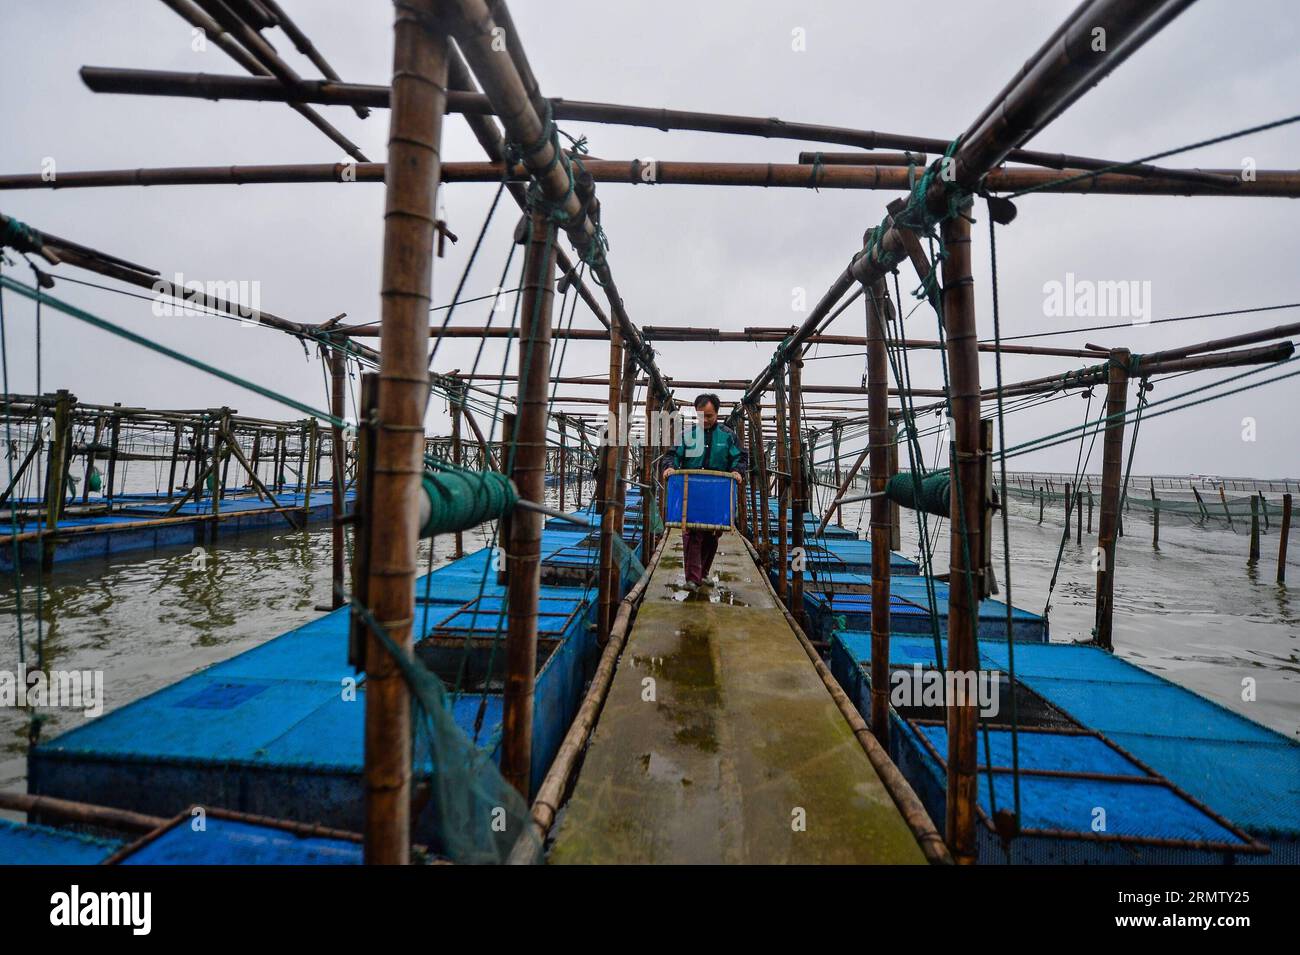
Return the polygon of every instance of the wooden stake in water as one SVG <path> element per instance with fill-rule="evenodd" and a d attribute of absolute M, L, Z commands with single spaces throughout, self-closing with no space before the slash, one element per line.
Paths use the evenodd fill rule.
<path fill-rule="evenodd" d="M 1251 511 L 1250 540 L 1248 558 L 1248 565 L 1254 565 L 1259 560 L 1260 546 L 1259 537 L 1260 533 L 1259 520 L 1259 498 L 1252 496 L 1250 499 Z"/>
<path fill-rule="evenodd" d="M 1277 583 L 1285 583 L 1288 538 L 1290 530 L 1292 507 L 1292 496 L 1289 492 L 1282 497 L 1282 514 L 1280 532 L 1277 575 Z"/>
<path fill-rule="evenodd" d="M 1102 497 L 1098 536 L 1099 551 L 1096 584 L 1095 640 L 1097 644 L 1107 650 L 1113 649 L 1112 635 L 1113 605 L 1116 547 L 1120 518 L 1121 477 L 1123 458 L 1123 445 L 1129 376 L 1128 371 L 1131 355 L 1128 349 L 1113 349 L 1108 362 L 1107 424 L 1103 440 Z"/>
<path fill-rule="evenodd" d="M 1153 507 L 1153 549 L 1159 551 L 1160 508 L 1154 485 L 1154 481 L 1152 480 L 1150 491 Z"/>

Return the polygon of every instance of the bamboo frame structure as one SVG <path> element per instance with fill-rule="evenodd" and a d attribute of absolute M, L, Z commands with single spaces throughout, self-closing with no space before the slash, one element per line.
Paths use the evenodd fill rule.
<path fill-rule="evenodd" d="M 888 378 L 888 359 L 886 341 L 891 313 L 886 281 L 877 279 L 864 299 L 866 303 L 868 340 L 867 379 L 869 414 L 869 491 L 874 495 L 870 501 L 871 579 L 871 664 L 870 727 L 881 746 L 888 752 L 890 735 L 889 672 L 889 652 L 891 593 L 891 551 L 889 505 L 883 495 L 889 475 L 888 447 L 890 443 L 887 390 Z M 862 463 L 860 458 L 837 491 L 836 498 L 826 513 L 821 526 L 825 527 Z"/>
<path fill-rule="evenodd" d="M 509 472 L 521 499 L 543 504 L 545 497 L 547 408 L 549 384 L 550 340 L 554 287 L 549 278 L 554 271 L 555 226 L 542 208 L 531 212 L 521 309 L 521 339 L 519 353 L 521 388 L 513 436 L 513 464 Z M 537 614 L 540 579 L 541 514 L 525 510 L 512 515 L 510 525 L 507 594 L 508 619 L 501 760 L 502 775 L 527 799 L 530 795 L 534 690 L 537 662 Z"/>
<path fill-rule="evenodd" d="M 976 193 L 1041 192 L 1139 195 L 1300 196 L 1300 171 L 1269 169 L 1244 182 L 1236 170 L 1171 169 L 1025 150 L 1022 145 L 1186 8 L 1188 0 L 1089 0 L 1061 27 L 954 141 L 745 117 L 544 98 L 502 0 L 411 0 L 398 6 L 392 88 L 343 83 L 279 6 L 212 0 L 165 0 L 169 7 L 205 29 L 253 78 L 84 68 L 82 78 L 92 90 L 288 102 L 360 163 L 303 164 L 64 172 L 53 182 L 28 174 L 0 176 L 0 189 L 215 183 L 385 182 L 386 200 L 381 322 L 349 326 L 301 324 L 260 312 L 251 320 L 330 347 L 331 413 L 339 420 L 349 354 L 380 365 L 357 472 L 369 475 L 355 592 L 405 654 L 412 645 L 415 492 L 426 453 L 445 447 L 423 435 L 431 388 L 452 395 L 449 459 L 463 465 L 462 417 L 477 439 L 480 464 L 492 467 L 492 449 L 465 401 L 476 380 L 518 383 L 517 416 L 506 413 L 496 466 L 509 471 L 527 507 L 502 519 L 509 615 L 503 773 L 527 797 L 529 790 L 541 523 L 550 418 L 559 421 L 559 498 L 563 510 L 569 466 L 568 424 L 578 426 L 580 468 L 587 440 L 586 415 L 554 413 L 549 404 L 604 404 L 609 414 L 594 502 L 601 513 L 597 619 L 603 650 L 599 674 L 534 805 L 534 823 L 544 835 L 596 718 L 637 603 L 664 544 L 655 542 L 648 494 L 640 514 L 648 572 L 624 600 L 614 552 L 634 463 L 646 488 L 659 485 L 655 414 L 674 409 L 674 387 L 742 392 L 733 415 L 739 438 L 756 452 L 748 507 L 742 492 L 739 522 L 769 568 L 771 477 L 780 500 L 777 585 L 791 625 L 857 734 L 861 723 L 803 634 L 803 574 L 789 560 L 788 546 L 804 546 L 804 514 L 818 482 L 806 393 L 865 397 L 865 409 L 868 443 L 846 473 L 841 471 L 840 436 L 847 419 L 831 417 L 835 497 L 820 523 L 823 531 L 869 460 L 873 616 L 871 719 L 875 740 L 859 737 L 888 785 L 888 699 L 889 551 L 898 546 L 896 508 L 882 494 L 897 467 L 897 435 L 890 430 L 889 395 L 938 398 L 949 405 L 954 426 L 948 669 L 975 670 L 977 610 L 986 589 L 989 437 L 981 402 L 1107 384 L 1096 619 L 1097 644 L 1111 649 L 1116 539 L 1121 533 L 1123 442 L 1128 378 L 1278 361 L 1292 357 L 1292 342 L 1262 344 L 1300 332 L 1300 323 L 1134 357 L 1127 350 L 990 344 L 976 339 L 969 219 L 951 208 Z M 646 183 L 647 161 L 585 158 L 577 174 L 555 133 L 554 118 L 909 150 L 903 154 L 802 152 L 798 164 L 655 162 L 655 184 L 907 190 L 927 155 L 951 156 L 955 177 L 932 179 L 923 204 L 943 222 L 942 291 L 930 287 L 931 302 L 942 312 L 945 340 L 890 343 L 887 274 L 908 259 L 925 283 L 933 270 L 898 200 L 799 327 L 743 330 L 638 327 L 631 321 L 606 260 L 594 183 Z M 434 199 L 439 183 L 502 182 L 530 215 L 518 375 L 430 375 L 425 362 L 429 337 L 511 338 L 513 330 L 430 327 Z M 366 861 L 409 860 L 410 763 L 409 697 L 391 659 L 372 636 L 366 649 Z M 214 477 L 213 524 L 219 521 L 231 459 L 248 471 L 254 491 L 291 519 L 259 474 L 263 426 L 256 427 L 251 461 L 242 453 L 231 409 L 159 420 L 174 438 L 167 500 L 172 500 L 184 429 L 193 429 L 176 512 Z M 780 342 L 772 361 L 752 380 L 698 381 L 665 377 L 657 366 L 650 341 Z M 949 710 L 947 840 L 958 863 L 976 859 L 975 707 L 968 701 Z M 303 104 L 314 102 L 391 109 L 388 163 L 367 163 L 360 151 Z M 42 516 L 56 528 L 72 458 L 76 400 L 63 391 L 53 402 L 54 429 Z M 157 291 L 159 273 L 46 234 L 31 249 L 47 258 Z M 866 387 L 803 384 L 803 355 L 814 343 L 867 348 Z M 295 450 L 307 507 L 323 450 L 315 422 L 277 425 L 271 460 L 276 491 Z M 993 352 L 1086 360 L 1088 367 L 981 390 L 979 355 Z M 949 389 L 888 387 L 888 345 L 946 351 Z M 608 377 L 548 376 L 550 342 L 556 339 L 610 340 Z M 344 573 L 342 507 L 347 468 L 343 432 L 331 424 L 335 602 Z M 440 124 L 448 111 L 465 115 L 489 162 L 442 163 Z M 605 329 L 557 330 L 551 316 L 557 274 L 574 286 Z M 133 411 L 115 407 L 96 416 L 94 446 L 109 431 L 108 501 L 112 504 L 122 427 Z M 259 33 L 277 24 L 328 79 L 299 77 Z M 868 325 L 866 336 L 830 335 L 825 329 L 865 288 Z M 635 463 L 622 440 L 639 385 L 645 385 L 646 443 Z M 609 317 L 555 240 L 557 222 L 606 294 Z M 550 383 L 607 388 L 607 396 L 547 397 Z M 1108 30 L 1114 46 L 1106 58 L 1083 55 L 1093 29 Z M 913 825 L 928 856 L 946 860 L 936 834 Z M 1291 496 L 1286 495 L 1278 573 L 1283 578 Z M 0 500 L 3 505 L 39 451 L 35 445 Z M 765 428 L 761 397 L 774 389 L 774 420 Z M 894 795 L 912 824 L 920 803 Z M 242 318 L 245 309 L 218 299 L 211 307 Z M 382 352 L 351 341 L 382 334 Z M 1071 489 L 1082 534 L 1082 490 Z M 86 452 L 87 484 L 98 452 Z M 764 439 L 774 438 L 771 474 Z M 163 281 L 161 295 L 184 295 Z"/>
<path fill-rule="evenodd" d="M 441 124 L 447 79 L 448 38 L 431 25 L 441 5 L 433 0 L 416 0 L 398 7 L 394 29 L 393 103 L 388 150 L 391 175 L 386 184 L 384 256 L 381 299 L 384 348 L 380 359 L 372 509 L 367 531 L 370 535 L 367 607 L 401 652 L 411 652 L 419 510 L 414 506 L 423 473 L 423 418 L 428 396 L 426 354 L 428 310 L 431 302 L 435 199 L 439 181 Z M 365 860 L 373 864 L 406 864 L 410 853 L 411 726 L 410 693 L 394 661 L 372 633 L 367 651 L 365 806 Z"/>

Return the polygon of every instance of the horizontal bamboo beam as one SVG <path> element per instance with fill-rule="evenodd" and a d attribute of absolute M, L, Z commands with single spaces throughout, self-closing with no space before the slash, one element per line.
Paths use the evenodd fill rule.
<path fill-rule="evenodd" d="M 653 168 L 645 161 L 586 159 L 582 165 L 597 183 L 783 188 L 908 191 L 909 169 L 880 165 L 854 166 L 822 166 L 772 163 L 655 161 Z M 174 185 L 336 183 L 383 183 L 385 166 L 381 163 L 318 163 L 170 167 L 60 172 L 53 180 L 41 173 L 0 174 L 1 190 L 50 189 Z M 1049 170 L 1003 167 L 988 172 L 983 186 L 994 194 L 1027 190 L 1058 194 L 1210 196 L 1300 198 L 1300 170 L 1257 170 L 1252 181 L 1240 181 L 1230 189 L 1177 176 L 1140 177 L 1125 173 L 1090 173 L 1082 169 Z M 504 172 L 502 163 L 486 162 L 445 162 L 443 181 L 451 183 L 500 183 Z M 524 181 L 527 177 L 522 166 L 513 168 L 511 181 Z M 1223 169 L 1207 171 L 1222 177 L 1238 175 L 1239 170 Z"/>
<path fill-rule="evenodd" d="M 663 131 L 686 130 L 836 144 L 870 150 L 889 149 L 944 155 L 951 140 L 786 121 L 776 118 L 640 107 L 553 98 L 549 101 L 554 119 L 655 128 Z M 247 77 L 85 66 L 79 71 L 83 81 L 93 92 L 181 96 L 209 99 L 263 100 L 388 108 L 389 89 L 384 86 L 301 80 L 291 91 L 278 82 Z M 1106 170 L 1118 165 L 1117 161 L 1013 148 L 1005 159 L 1052 169 Z M 486 95 L 452 90 L 447 95 L 447 112 L 471 115 L 494 115 L 494 108 Z M 1200 171 L 1168 171 L 1145 165 L 1131 168 L 1132 175 L 1163 175 L 1223 187 L 1220 177 Z"/>

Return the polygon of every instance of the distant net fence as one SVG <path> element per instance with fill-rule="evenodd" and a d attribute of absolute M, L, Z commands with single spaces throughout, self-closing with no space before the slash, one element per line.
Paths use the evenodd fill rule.
<path fill-rule="evenodd" d="M 1271 483 L 1275 489 L 1270 497 L 1261 487 L 1252 494 L 1227 494 L 1220 486 L 1202 491 L 1194 485 L 1185 484 L 1160 496 L 1159 478 L 1131 478 L 1122 509 L 1123 516 L 1137 515 L 1151 522 L 1158 515 L 1162 524 L 1172 521 L 1248 534 L 1251 530 L 1253 517 L 1258 521 L 1260 534 L 1279 529 L 1284 511 L 1282 495 L 1297 492 L 1283 489 L 1285 483 L 1295 487 L 1295 481 L 1252 482 L 1265 486 Z M 1021 483 L 1009 474 L 1007 499 L 1040 504 L 1040 512 L 1064 509 L 1067 497 L 1066 488 L 1071 475 L 1066 475 L 1060 482 L 1038 475 Z M 1072 510 L 1079 505 L 1087 513 L 1100 506 L 1100 481 L 1095 478 L 1083 485 L 1078 494 L 1071 488 Z"/>

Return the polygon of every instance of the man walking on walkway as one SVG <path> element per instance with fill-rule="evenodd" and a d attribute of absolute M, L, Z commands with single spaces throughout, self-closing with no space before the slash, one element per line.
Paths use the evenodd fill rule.
<path fill-rule="evenodd" d="M 718 421 L 720 401 L 716 394 L 702 394 L 694 400 L 698 423 L 683 434 L 683 438 L 666 460 L 663 474 L 665 479 L 679 469 L 701 469 L 729 472 L 739 485 L 748 471 L 748 456 L 732 430 Z M 685 571 L 688 585 L 700 585 L 707 577 L 716 553 L 721 531 L 685 529 L 684 534 Z"/>

